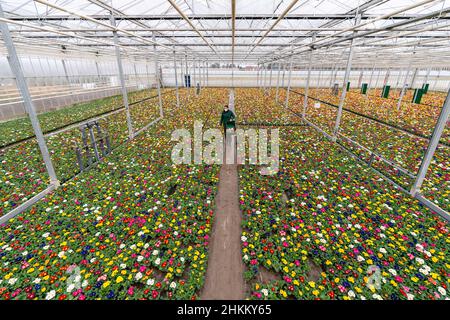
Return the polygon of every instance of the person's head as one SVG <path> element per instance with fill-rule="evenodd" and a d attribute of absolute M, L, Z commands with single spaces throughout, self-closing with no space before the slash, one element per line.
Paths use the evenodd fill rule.
<path fill-rule="evenodd" d="M 225 112 L 229 110 L 229 108 L 227 104 L 226 106 L 225 104 L 224 109 Z"/>

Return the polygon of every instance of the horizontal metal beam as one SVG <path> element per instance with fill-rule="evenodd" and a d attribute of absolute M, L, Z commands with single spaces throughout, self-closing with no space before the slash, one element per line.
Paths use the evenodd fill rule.
<path fill-rule="evenodd" d="M 286 20 L 341 20 L 354 19 L 354 14 L 290 14 L 282 18 Z M 8 15 L 5 17 L 12 20 L 25 21 L 55 21 L 78 20 L 84 20 L 72 15 L 22 16 L 12 15 Z M 115 15 L 116 20 L 153 20 L 157 21 L 168 20 L 183 20 L 183 16 L 175 15 Z M 231 14 L 195 14 L 193 15 L 185 14 L 191 20 L 231 20 L 232 18 Z M 279 15 L 265 14 L 242 14 L 240 15 L 236 15 L 236 20 L 275 20 L 279 18 Z M 403 15 L 396 15 L 389 18 L 389 20 L 401 20 L 417 18 L 426 15 L 420 14 L 407 14 Z M 109 20 L 109 15 L 90 15 L 91 18 L 98 20 Z M 367 14 L 362 16 L 362 20 L 375 18 L 377 16 Z M 444 17 L 441 19 L 450 19 L 450 17 Z"/>

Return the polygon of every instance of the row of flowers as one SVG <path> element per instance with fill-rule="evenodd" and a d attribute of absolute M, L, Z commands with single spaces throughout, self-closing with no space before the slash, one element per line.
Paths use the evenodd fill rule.
<path fill-rule="evenodd" d="M 371 163 L 374 167 L 405 188 L 409 189 L 414 181 L 413 176 L 417 173 L 428 145 L 428 141 L 411 135 L 398 130 L 344 110 L 340 125 L 340 133 L 379 155 L 387 159 L 410 172 L 409 176 L 375 157 Z M 446 210 L 450 210 L 450 148 L 441 144 L 437 150 L 431 164 L 422 189 L 424 194 Z M 312 99 L 308 99 L 307 118 L 325 131 L 331 134 L 334 129 L 337 113 L 337 109 L 322 103 L 318 103 Z M 356 153 L 366 161 L 370 161 L 371 156 L 369 152 L 343 138 L 339 142 Z M 291 94 L 290 101 L 290 108 L 297 112 L 302 112 L 304 99 L 302 95 Z M 283 98 L 285 94 L 283 90 L 282 94 Z"/>
<path fill-rule="evenodd" d="M 29 140 L 0 151 L 1 159 L 1 177 L 2 187 L 0 191 L 0 198 L 3 204 L 0 208 L 0 216 L 41 191 L 47 187 L 49 180 L 36 140 Z M 46 140 L 59 181 L 65 181 L 76 175 L 79 171 L 75 146 L 82 147 L 82 140 L 79 128 L 74 128 L 67 131 L 50 136 Z M 121 103 L 116 96 L 112 98 L 96 100 L 88 104 L 81 105 L 84 109 L 80 113 L 77 106 L 43 114 L 42 119 L 52 119 L 52 126 L 62 125 L 70 121 L 70 116 L 75 117 L 71 120 L 84 119 L 103 110 L 117 109 Z M 111 146 L 115 148 L 124 142 L 128 136 L 125 110 L 105 117 L 99 121 L 103 131 L 109 132 Z M 130 110 L 131 118 L 134 130 L 138 130 L 151 121 L 159 117 L 159 107 L 157 97 L 131 106 Z M 142 91 L 130 94 L 131 102 L 152 95 L 153 91 Z M 20 120 L 5 123 L 6 127 Z M 48 123 L 44 121 L 44 128 L 51 128 Z M 16 123 L 18 130 L 25 128 Z M 26 135 L 26 130 L 21 132 Z"/>
<path fill-rule="evenodd" d="M 280 127 L 281 147 L 280 171 L 276 177 L 261 176 L 256 168 L 242 165 L 239 171 L 240 187 L 240 205 L 243 213 L 242 254 L 247 270 L 246 275 L 251 285 L 250 299 L 447 299 L 450 282 L 449 226 L 436 215 L 374 174 L 368 167 L 357 162 L 311 127 Z M 265 104 L 255 101 L 252 108 L 255 115 L 265 111 Z M 272 273 L 272 277 L 263 277 L 266 272 Z M 249 112 L 238 108 L 238 114 Z M 254 95 L 258 97 L 259 93 L 255 90 Z"/>

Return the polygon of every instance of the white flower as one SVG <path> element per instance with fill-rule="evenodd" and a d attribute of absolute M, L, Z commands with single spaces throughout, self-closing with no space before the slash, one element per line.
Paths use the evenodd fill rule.
<path fill-rule="evenodd" d="M 392 275 L 396 276 L 397 274 L 396 270 L 394 269 L 390 269 L 388 270 Z"/>
<path fill-rule="evenodd" d="M 138 280 L 140 280 L 143 276 L 144 275 L 140 272 L 139 272 L 135 275 L 135 279 Z"/>
<path fill-rule="evenodd" d="M 50 233 L 48 232 L 45 233 L 41 236 L 45 238 L 49 237 Z"/>
<path fill-rule="evenodd" d="M 159 265 L 161 260 L 160 259 L 159 257 L 155 260 L 155 264 L 158 265 Z"/>
<path fill-rule="evenodd" d="M 154 251 L 153 249 L 152 255 L 156 256 L 157 254 L 158 256 L 159 251 L 155 249 Z"/>
<path fill-rule="evenodd" d="M 244 255 L 243 259 L 247 261 L 249 259 L 248 255 Z"/>
<path fill-rule="evenodd" d="M 140 255 L 137 257 L 137 261 L 140 262 L 144 259 L 144 257 Z"/>
<path fill-rule="evenodd" d="M 63 258 L 65 255 L 65 251 L 62 251 L 58 253 L 58 257 L 61 258 Z"/>
<path fill-rule="evenodd" d="M 360 295 L 360 299 L 362 300 L 366 300 L 366 298 L 364 296 Z"/>
<path fill-rule="evenodd" d="M 41 279 L 39 278 L 37 278 L 33 280 L 34 285 L 35 284 L 39 284 L 41 281 Z"/>
<path fill-rule="evenodd" d="M 147 285 L 151 286 L 152 285 L 154 284 L 155 280 L 153 279 L 148 279 L 147 281 Z"/>
<path fill-rule="evenodd" d="M 13 285 L 17 282 L 17 278 L 11 278 L 8 280 L 8 284 Z"/>
<path fill-rule="evenodd" d="M 407 299 L 410 300 L 414 300 L 414 295 L 407 293 Z"/>
<path fill-rule="evenodd" d="M 373 297 L 375 299 L 379 300 L 383 300 L 383 298 L 379 295 L 377 294 L 373 294 L 372 298 Z"/>
<path fill-rule="evenodd" d="M 88 281 L 86 280 L 85 279 L 82 283 L 82 287 L 86 287 L 88 285 Z"/>
<path fill-rule="evenodd" d="M 26 256 L 28 253 L 28 251 L 25 251 L 21 253 L 23 254 L 21 255 Z"/>
<path fill-rule="evenodd" d="M 120 268 L 123 269 L 127 268 L 126 267 L 126 264 L 122 263 L 121 265 L 120 263 Z"/>
<path fill-rule="evenodd" d="M 263 295 L 267 297 L 268 295 L 268 290 L 267 289 L 263 289 L 260 291 L 264 294 Z"/>
<path fill-rule="evenodd" d="M 360 255 L 357 256 L 357 261 L 360 262 L 364 261 L 365 259 Z"/>
<path fill-rule="evenodd" d="M 51 210 L 51 208 L 46 208 L 46 212 L 52 211 Z"/>
<path fill-rule="evenodd" d="M 52 291 L 48 292 L 45 299 L 48 300 L 50 300 L 54 298 L 56 294 L 56 291 L 54 290 L 50 290 Z"/>
<path fill-rule="evenodd" d="M 125 248 L 125 244 L 122 243 L 119 247 L 121 249 Z"/>
<path fill-rule="evenodd" d="M 175 289 L 176 287 L 176 282 L 172 281 L 170 285 L 170 288 Z"/>
<path fill-rule="evenodd" d="M 71 284 L 68 286 L 66 291 L 69 293 L 73 291 L 75 288 L 75 284 L 71 283 L 73 284 Z"/>
<path fill-rule="evenodd" d="M 438 287 L 438 290 L 441 295 L 445 296 L 446 294 L 446 290 L 442 287 Z"/>
<path fill-rule="evenodd" d="M 420 264 L 422 264 L 420 265 L 424 264 L 424 260 L 421 258 L 416 257 L 416 261 Z"/>
<path fill-rule="evenodd" d="M 136 249 L 136 245 L 134 244 L 130 246 L 130 249 L 135 250 Z"/>
<path fill-rule="evenodd" d="M 384 254 L 388 253 L 387 252 L 386 249 L 382 248 L 380 248 L 379 251 Z"/>
<path fill-rule="evenodd" d="M 348 293 L 348 296 L 352 298 L 355 298 L 356 295 L 355 294 L 351 289 Z"/>
<path fill-rule="evenodd" d="M 241 240 L 242 242 L 246 242 L 247 241 L 247 237 L 243 236 L 241 236 Z"/>
<path fill-rule="evenodd" d="M 261 211 L 257 210 L 255 213 L 258 215 L 261 214 Z"/>

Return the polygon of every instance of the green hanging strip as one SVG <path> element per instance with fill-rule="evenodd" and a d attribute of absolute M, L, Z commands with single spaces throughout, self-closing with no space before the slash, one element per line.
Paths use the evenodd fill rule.
<path fill-rule="evenodd" d="M 367 83 L 363 83 L 361 89 L 361 94 L 365 94 L 367 93 L 368 85 Z"/>

